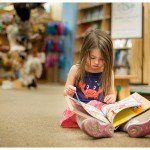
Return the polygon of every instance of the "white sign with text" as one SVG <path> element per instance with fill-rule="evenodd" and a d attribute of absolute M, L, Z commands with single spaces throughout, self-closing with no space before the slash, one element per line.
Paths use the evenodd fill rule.
<path fill-rule="evenodd" d="M 111 19 L 112 17 L 111 28 L 111 37 L 115 39 L 116 38 L 141 38 L 142 36 L 142 3 L 112 3 L 112 14 Z"/>

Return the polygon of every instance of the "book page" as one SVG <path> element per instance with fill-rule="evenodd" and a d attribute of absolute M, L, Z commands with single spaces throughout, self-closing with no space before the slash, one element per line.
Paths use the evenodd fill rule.
<path fill-rule="evenodd" d="M 110 117 L 109 113 L 112 111 L 115 113 L 113 114 L 116 114 L 122 110 L 127 108 L 141 105 L 143 103 L 141 99 L 135 98 L 135 95 L 132 95 L 124 99 L 119 101 L 112 104 L 104 104 L 102 107 L 102 112 L 105 114 L 107 114 L 107 116 L 110 120 L 113 120 L 109 118 L 111 118 L 113 117 Z"/>
<path fill-rule="evenodd" d="M 88 104 L 86 104 L 80 101 L 68 96 L 66 96 L 66 98 L 68 105 L 70 109 L 70 110 L 79 115 L 86 118 L 89 118 L 90 115 L 93 119 L 93 117 L 99 120 L 100 121 L 107 123 L 109 123 L 109 122 L 101 111 L 96 108 L 95 107 Z"/>
<path fill-rule="evenodd" d="M 114 104 L 114 105 L 109 106 L 109 104 L 103 105 L 102 108 L 102 112 L 104 109 L 107 114 L 107 117 L 110 122 L 112 122 L 115 127 L 125 122 L 142 112 L 148 109 L 149 107 L 150 109 L 150 101 L 146 99 L 137 93 L 135 93 L 126 98 L 122 100 L 115 103 Z"/>
<path fill-rule="evenodd" d="M 91 117 L 87 112 L 86 110 L 85 112 L 85 110 L 80 103 L 81 102 L 77 102 L 79 101 L 69 96 L 65 96 L 65 98 L 69 107 L 70 110 L 84 118 L 91 118 Z"/>
<path fill-rule="evenodd" d="M 127 108 L 121 111 L 116 115 L 115 116 L 113 120 L 113 126 L 117 127 L 118 126 L 122 124 L 123 123 L 124 123 L 132 118 L 137 114 L 133 112 L 131 108 L 133 107 L 130 108 Z"/>
<path fill-rule="evenodd" d="M 106 123 L 111 123 L 107 120 L 109 119 L 106 119 L 106 116 L 101 112 L 102 111 L 98 109 L 93 106 L 92 106 L 88 104 L 86 104 L 82 102 L 80 102 L 83 107 L 89 114 L 95 118 L 97 118 L 97 119 L 102 121 Z"/>

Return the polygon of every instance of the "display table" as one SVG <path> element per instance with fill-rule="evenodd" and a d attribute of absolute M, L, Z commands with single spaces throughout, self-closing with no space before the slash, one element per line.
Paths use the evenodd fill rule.
<path fill-rule="evenodd" d="M 135 78 L 137 77 L 133 75 L 115 75 L 115 84 L 117 96 L 118 100 L 121 100 L 129 96 L 130 94 L 130 89 L 129 82 L 130 84 L 130 79 Z"/>

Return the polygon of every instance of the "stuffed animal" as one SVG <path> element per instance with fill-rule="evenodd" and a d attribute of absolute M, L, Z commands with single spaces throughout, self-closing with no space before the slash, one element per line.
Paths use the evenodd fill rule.
<path fill-rule="evenodd" d="M 24 51 L 25 51 L 25 47 L 21 45 L 17 42 L 17 37 L 19 33 L 19 29 L 18 29 L 17 25 L 9 25 L 7 28 L 7 35 L 9 42 L 10 48 L 10 52 L 19 51 L 19 52 Z"/>
<path fill-rule="evenodd" d="M 30 88 L 32 87 L 37 88 L 37 78 L 40 78 L 42 73 L 42 65 L 40 59 L 36 57 L 35 57 L 28 59 L 24 65 L 24 67 L 22 71 L 21 80 L 24 86 L 28 86 L 26 87 Z"/>

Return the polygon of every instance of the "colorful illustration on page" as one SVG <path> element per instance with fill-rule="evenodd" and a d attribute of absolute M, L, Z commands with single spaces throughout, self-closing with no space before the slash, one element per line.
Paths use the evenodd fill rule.
<path fill-rule="evenodd" d="M 129 97 L 125 99 L 116 103 L 115 104 L 115 105 L 112 110 L 115 112 L 113 113 L 117 113 L 124 109 L 129 107 L 140 106 L 142 103 L 142 101 L 138 101 L 132 97 Z"/>
<path fill-rule="evenodd" d="M 94 107 L 88 104 L 86 104 L 82 102 L 81 103 L 81 104 L 86 111 L 92 116 L 95 118 L 96 118 L 106 123 L 110 123 L 109 122 L 106 118 L 105 116 L 101 111 Z"/>

